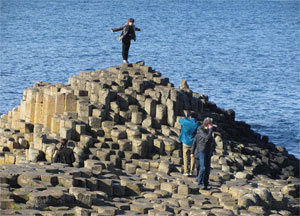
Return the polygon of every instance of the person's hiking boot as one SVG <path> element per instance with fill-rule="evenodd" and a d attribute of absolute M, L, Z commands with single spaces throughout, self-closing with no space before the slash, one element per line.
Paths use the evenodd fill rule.
<path fill-rule="evenodd" d="M 191 176 L 194 174 L 191 172 L 189 172 L 188 175 Z"/>
<path fill-rule="evenodd" d="M 208 190 L 208 187 L 206 186 L 202 186 L 201 185 L 200 190 Z"/>
<path fill-rule="evenodd" d="M 190 174 L 186 172 L 182 174 L 185 176 L 188 176 Z"/>

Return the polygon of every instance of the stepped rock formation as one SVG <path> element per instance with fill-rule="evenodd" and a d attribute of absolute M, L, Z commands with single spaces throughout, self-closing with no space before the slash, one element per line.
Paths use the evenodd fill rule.
<path fill-rule="evenodd" d="M 68 85 L 39 82 L 32 88 L 26 89 L 20 105 L 0 118 L 0 198 L 1 215 L 154 215 L 295 215 L 299 213 L 299 160 L 287 152 L 284 147 L 276 146 L 268 141 L 267 137 L 254 133 L 246 123 L 235 121 L 235 114 L 233 110 L 224 110 L 219 108 L 205 96 L 191 91 L 185 81 L 180 82 L 180 88 L 175 88 L 169 80 L 142 62 L 134 64 L 114 66 L 107 69 L 81 73 L 70 78 Z M 178 140 L 181 125 L 177 122 L 190 110 L 198 113 L 198 120 L 202 121 L 206 117 L 213 117 L 215 130 L 213 136 L 218 146 L 212 158 L 212 169 L 210 179 L 211 190 L 199 190 L 195 178 L 182 176 L 181 144 Z M 51 162 L 60 138 L 68 138 L 70 148 L 74 149 L 76 160 L 73 167 Z"/>

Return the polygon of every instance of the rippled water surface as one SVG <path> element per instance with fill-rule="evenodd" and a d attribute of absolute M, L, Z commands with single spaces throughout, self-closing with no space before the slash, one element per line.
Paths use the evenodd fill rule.
<path fill-rule="evenodd" d="M 273 143 L 284 146 L 299 158 L 299 110 L 300 106 L 299 89 L 299 1 L 232 0 L 192 1 L 153 1 L 133 0 L 129 1 L 63 0 L 46 1 L 42 0 L 0 0 L 0 106 L 0 113 L 5 113 L 20 103 L 24 89 L 32 86 L 36 81 L 42 81 L 66 83 L 69 77 L 82 71 L 100 69 L 121 63 L 121 43 L 116 40 L 118 33 L 110 33 L 109 28 L 121 25 L 130 17 L 135 17 L 137 26 L 143 30 L 137 33 L 137 42 L 133 43 L 130 52 L 130 61 L 145 60 L 146 64 L 168 76 L 177 87 L 181 79 L 186 79 L 193 90 L 208 95 L 219 107 L 235 109 L 237 118 L 250 124 L 254 130 L 264 135 L 268 135 Z"/>

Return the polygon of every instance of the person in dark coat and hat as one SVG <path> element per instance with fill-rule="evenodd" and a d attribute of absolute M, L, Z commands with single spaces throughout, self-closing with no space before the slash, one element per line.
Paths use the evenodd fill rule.
<path fill-rule="evenodd" d="M 122 41 L 122 52 L 123 62 L 124 64 L 128 64 L 128 55 L 131 42 L 131 40 L 137 41 L 136 40 L 136 36 L 135 32 L 140 30 L 139 28 L 135 27 L 133 18 L 129 18 L 131 19 L 128 19 L 126 24 L 118 28 L 111 28 L 112 33 L 113 32 L 122 31 L 120 36 L 117 39 Z"/>
<path fill-rule="evenodd" d="M 213 152 L 215 148 L 215 142 L 213 137 L 212 136 L 213 127 L 212 122 L 212 118 L 205 118 L 202 125 L 197 129 L 197 133 L 194 139 L 191 152 L 191 157 L 196 157 L 198 158 L 199 168 L 197 179 L 198 181 L 198 185 L 200 189 L 208 189 L 209 179 L 210 170 L 211 164 L 211 157 Z"/>

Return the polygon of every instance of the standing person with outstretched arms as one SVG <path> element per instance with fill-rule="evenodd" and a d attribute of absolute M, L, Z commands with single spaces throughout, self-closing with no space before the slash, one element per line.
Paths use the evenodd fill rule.
<path fill-rule="evenodd" d="M 200 189 L 208 189 L 209 178 L 211 161 L 211 156 L 214 149 L 214 141 L 212 135 L 212 118 L 205 118 L 202 125 L 198 128 L 197 133 L 195 137 L 193 142 L 192 149 L 191 157 L 194 158 L 197 153 L 200 168 L 199 170 L 197 179 L 198 181 L 198 185 Z"/>
<path fill-rule="evenodd" d="M 183 160 L 184 164 L 184 174 L 182 175 L 188 176 L 192 175 L 194 168 L 194 158 L 190 157 L 193 141 L 197 131 L 199 124 L 196 119 L 196 114 L 194 113 L 189 112 L 186 118 L 183 118 L 179 120 L 179 124 L 180 123 L 182 127 L 179 139 L 182 143 Z"/>
<path fill-rule="evenodd" d="M 121 35 L 118 38 L 118 40 L 122 40 L 122 51 L 123 63 L 128 64 L 128 55 L 131 42 L 131 40 L 137 41 L 136 40 L 136 36 L 135 31 L 140 31 L 140 29 L 136 27 L 135 27 L 133 18 L 129 18 L 131 19 L 128 19 L 126 24 L 118 28 L 111 28 L 112 33 L 113 32 L 122 31 Z"/>

